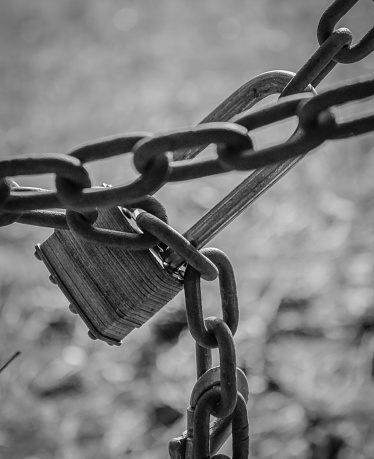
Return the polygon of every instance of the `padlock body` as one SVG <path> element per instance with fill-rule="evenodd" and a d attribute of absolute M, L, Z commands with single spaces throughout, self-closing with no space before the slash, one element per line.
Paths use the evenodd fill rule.
<path fill-rule="evenodd" d="M 130 251 L 115 247 L 109 247 L 89 242 L 66 230 L 55 230 L 51 236 L 36 248 L 38 254 L 73 307 L 87 325 L 94 336 L 111 344 L 120 344 L 121 340 L 135 328 L 140 327 L 173 298 L 184 287 L 180 278 L 166 270 L 157 254 L 152 250 Z M 135 232 L 120 208 L 102 209 L 94 226 L 120 231 Z"/>

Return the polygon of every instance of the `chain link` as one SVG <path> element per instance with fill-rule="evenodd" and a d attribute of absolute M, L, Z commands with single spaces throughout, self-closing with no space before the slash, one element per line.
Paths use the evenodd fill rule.
<path fill-rule="evenodd" d="M 283 97 L 300 92 L 310 83 L 315 88 L 333 69 L 337 63 L 334 59 L 343 47 L 349 44 L 352 40 L 352 33 L 347 29 L 341 28 L 334 32 L 323 42 L 319 48 L 299 71 L 283 91 L 281 97 Z"/>
<path fill-rule="evenodd" d="M 210 416 L 213 412 L 216 405 L 220 399 L 221 395 L 221 388 L 215 387 L 206 392 L 199 400 L 195 409 L 193 431 L 194 431 L 193 444 L 193 459 L 210 459 L 209 424 Z M 246 402 L 241 394 L 238 394 L 237 400 L 232 419 L 232 433 L 233 459 L 248 459 L 249 455 L 249 427 Z M 215 455 L 213 459 L 223 458 L 227 459 L 227 455 Z"/>
<path fill-rule="evenodd" d="M 146 159 L 149 161 L 148 157 L 155 157 L 170 152 L 174 152 L 182 148 L 205 147 L 213 143 L 226 151 L 234 153 L 247 149 L 253 148 L 253 143 L 248 134 L 248 130 L 233 123 L 225 122 L 217 122 L 213 123 L 206 123 L 191 129 L 181 130 L 172 133 L 162 134 L 150 139 L 145 139 L 135 146 L 134 151 L 134 164 L 137 168 L 139 172 L 143 173 Z M 171 168 L 169 181 L 176 181 L 176 174 L 180 180 L 186 180 L 185 170 L 189 170 L 189 164 L 185 165 L 176 165 L 179 163 L 173 163 Z M 199 165 L 205 176 L 226 172 L 228 169 L 221 166 L 220 162 L 207 162 L 208 167 L 203 168 L 201 162 Z M 179 169 L 177 173 L 174 170 Z"/>
<path fill-rule="evenodd" d="M 302 106 L 298 116 L 300 120 L 301 125 L 305 127 L 321 122 L 322 116 L 333 108 L 352 101 L 359 101 L 374 95 L 374 80 L 371 78 L 361 78 L 324 92 L 318 95 L 312 100 L 307 101 L 304 106 Z M 362 134 L 373 131 L 374 127 L 374 114 L 367 116 L 360 116 L 359 118 L 341 123 L 334 123 L 333 129 L 329 134 L 328 139 L 340 139 Z"/>
<path fill-rule="evenodd" d="M 93 226 L 97 218 L 97 212 L 92 213 L 91 218 L 87 214 L 83 215 L 74 211 L 68 210 L 66 214 L 67 224 L 71 231 L 80 237 L 88 241 L 105 246 L 115 246 L 127 250 L 146 250 L 159 244 L 161 240 L 149 233 L 145 234 L 132 233 L 101 228 Z M 151 196 L 148 196 L 137 204 L 140 208 L 152 214 L 161 221 L 167 224 L 168 220 L 165 208 L 158 200 Z M 132 214 L 126 213 L 131 218 Z"/>
<path fill-rule="evenodd" d="M 213 335 L 217 341 L 219 353 L 221 374 L 220 375 L 220 379 L 221 393 L 219 402 L 212 411 L 212 414 L 217 417 L 227 417 L 232 413 L 236 405 L 237 393 L 236 366 L 236 353 L 232 334 L 227 324 L 221 319 L 217 317 L 209 317 L 204 320 L 207 331 Z"/>
<path fill-rule="evenodd" d="M 210 332 L 206 328 L 203 317 L 200 278 L 200 272 L 189 265 L 186 270 L 184 278 L 184 283 L 187 317 L 190 331 L 195 341 L 201 346 L 208 348 L 217 348 L 219 345 L 215 336 Z M 217 249 L 206 248 L 199 251 L 214 263 L 218 270 L 222 312 L 224 321 L 228 326 L 234 336 L 238 326 L 239 317 L 239 313 L 236 284 L 233 268 L 229 259 L 223 252 Z"/>
<path fill-rule="evenodd" d="M 360 0 L 335 0 L 333 4 L 324 12 L 318 25 L 317 31 L 317 35 L 320 45 L 333 34 L 333 30 L 338 21 L 344 17 L 353 7 Z M 348 64 L 349 63 L 354 63 L 363 59 L 369 55 L 373 51 L 374 45 L 374 27 L 367 32 L 365 36 L 360 39 L 359 42 L 352 46 L 346 46 L 338 52 L 334 59 L 335 62 Z"/>
<path fill-rule="evenodd" d="M 88 173 L 81 163 L 78 159 L 61 154 L 41 154 L 23 157 L 0 160 L 0 179 L 6 178 L 10 176 L 21 175 L 35 175 L 51 173 L 56 173 L 56 178 L 60 177 L 68 181 L 71 187 L 91 187 L 91 181 Z M 30 191 L 22 195 L 9 193 L 8 197 L 3 198 L 0 202 L 1 210 L 11 212 L 22 212 L 26 210 L 44 209 L 60 207 L 60 198 L 56 192 L 48 191 Z"/>
<path fill-rule="evenodd" d="M 167 224 L 156 217 L 146 212 L 141 212 L 136 219 L 136 222 L 141 229 L 153 235 L 164 243 L 169 247 L 177 251 L 186 261 L 190 266 L 197 270 L 203 279 L 208 280 L 213 280 L 217 277 L 218 272 L 215 266 L 208 257 L 206 257 L 202 251 L 198 251 L 189 241 Z"/>

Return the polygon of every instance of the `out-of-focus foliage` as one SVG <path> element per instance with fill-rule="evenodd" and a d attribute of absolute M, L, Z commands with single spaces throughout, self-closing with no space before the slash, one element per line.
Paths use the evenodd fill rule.
<path fill-rule="evenodd" d="M 374 313 L 373 303 L 374 236 L 373 134 L 327 145 L 304 161 L 211 243 L 228 253 L 236 270 L 242 318 L 236 340 L 239 365 L 248 373 L 252 394 L 249 406 L 253 459 L 361 459 L 374 457 L 374 387 L 373 383 Z M 262 72 L 278 68 L 296 72 L 317 47 L 316 28 L 320 16 L 329 3 L 325 0 L 230 0 L 88 1 L 4 0 L 0 6 L 0 155 L 16 155 L 33 152 L 64 152 L 80 142 L 106 135 L 134 130 L 165 130 L 196 123 L 242 83 Z M 87 339 L 85 326 L 69 312 L 64 296 L 48 282 L 47 270 L 33 258 L 33 246 L 48 236 L 49 230 L 16 225 L 0 229 L 0 365 L 18 348 L 23 354 L 0 375 L 0 457 L 6 459 L 70 459 L 165 458 L 169 439 L 185 430 L 185 411 L 194 381 L 194 344 L 186 328 L 182 294 L 140 330 L 133 332 L 119 349 Z M 167 186 L 157 194 L 168 210 L 171 224 L 182 232 L 245 176 L 238 172 L 226 176 Z M 97 183 L 122 183 L 136 175 L 127 159 L 116 159 L 90 167 Z M 361 1 L 343 22 L 358 38 L 372 25 L 374 13 L 372 2 Z M 323 85 L 374 72 L 373 56 L 360 63 L 336 68 Z M 218 285 L 203 282 L 206 315 L 218 314 Z M 290 124 L 269 130 L 256 141 L 270 144 L 293 129 Z M 19 183 L 53 187 L 52 177 L 20 178 Z M 342 116 L 350 116 L 357 108 L 348 106 Z"/>

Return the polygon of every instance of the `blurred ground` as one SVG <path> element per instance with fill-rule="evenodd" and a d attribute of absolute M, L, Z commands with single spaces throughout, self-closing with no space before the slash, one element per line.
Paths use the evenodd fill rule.
<path fill-rule="evenodd" d="M 253 395 L 249 405 L 253 459 L 361 459 L 374 457 L 374 397 L 373 372 L 374 332 L 373 249 L 374 189 L 372 174 L 374 165 L 373 134 L 324 146 L 306 159 L 211 243 L 228 253 L 236 270 L 242 318 L 236 340 L 239 365 L 247 372 Z M 33 152 L 65 152 L 78 143 L 98 137 L 135 130 L 165 130 L 196 123 L 240 85 L 260 73 L 273 69 L 298 70 L 317 47 L 316 26 L 329 1 L 271 0 L 229 0 L 89 1 L 3 0 L 0 18 L 0 155 L 16 155 Z M 185 411 L 194 381 L 194 345 L 184 325 L 183 294 L 141 329 L 132 333 L 118 350 L 87 338 L 85 326 L 69 312 L 64 296 L 48 282 L 47 270 L 33 258 L 33 246 L 47 238 L 51 231 L 17 225 L 0 229 L 0 365 L 19 349 L 23 355 L 0 375 L 0 457 L 7 459 L 71 459 L 166 458 L 167 442 L 186 428 Z M 167 186 L 157 194 L 168 210 L 171 224 L 183 232 L 245 175 L 235 172 L 227 177 Z M 128 161 L 115 159 L 92 168 L 97 183 L 120 184 L 136 176 Z M 360 2 L 343 22 L 358 38 L 372 26 L 374 10 L 370 0 Z M 374 72 L 374 56 L 357 64 L 338 67 L 321 86 Z M 207 315 L 217 314 L 218 285 L 204 283 L 204 304 Z M 20 179 L 19 183 L 53 187 L 52 177 Z M 348 106 L 344 112 L 347 117 L 356 109 Z M 180 329 L 167 325 L 179 319 Z M 280 128 L 267 135 L 279 135 Z"/>

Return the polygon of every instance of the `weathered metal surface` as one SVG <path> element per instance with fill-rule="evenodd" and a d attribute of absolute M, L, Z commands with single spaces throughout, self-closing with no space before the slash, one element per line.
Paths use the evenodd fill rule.
<path fill-rule="evenodd" d="M 354 6 L 360 0 L 335 0 L 331 6 L 324 12 L 319 22 L 317 30 L 317 34 L 320 45 L 332 34 L 335 26 Z M 347 46 L 338 53 L 334 58 L 337 62 L 344 63 L 353 63 L 363 59 L 369 55 L 374 50 L 374 26 L 355 44 L 351 46 Z"/>
<path fill-rule="evenodd" d="M 131 252 L 115 247 L 107 247 L 92 243 L 75 236 L 73 232 L 65 230 L 56 230 L 53 235 L 37 248 L 38 255 L 45 263 L 53 278 L 90 330 L 92 336 L 103 340 L 111 344 L 119 344 L 122 339 L 136 327 L 140 327 L 183 288 L 183 284 L 176 276 L 165 270 L 157 252 L 148 250 Z M 130 232 L 134 230 L 119 208 L 100 210 L 97 221 L 98 225 L 120 231 Z"/>

